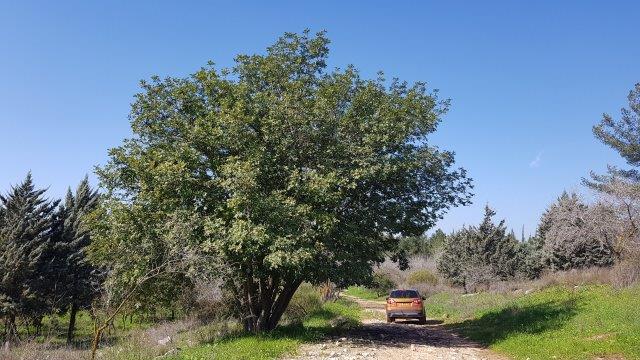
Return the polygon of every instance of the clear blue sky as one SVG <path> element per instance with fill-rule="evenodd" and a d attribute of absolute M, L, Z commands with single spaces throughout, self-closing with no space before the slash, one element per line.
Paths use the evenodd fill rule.
<path fill-rule="evenodd" d="M 640 1 L 396 1 L 384 3 L 372 1 L 210 2 L 180 1 L 0 1 L 0 190 L 19 182 L 30 169 L 39 185 L 50 187 L 50 196 L 62 196 L 67 186 L 75 184 L 96 165 L 106 162 L 108 150 L 130 134 L 127 114 L 139 80 L 155 75 L 187 76 L 211 59 L 221 66 L 229 66 L 235 54 L 260 52 L 285 31 L 326 30 L 332 40 L 330 66 L 356 65 L 368 78 L 383 69 L 388 76 L 410 81 L 423 80 L 452 100 L 452 106 L 433 142 L 457 153 L 457 160 L 475 180 L 474 205 L 450 212 L 439 225 L 448 231 L 461 225 L 479 222 L 484 204 L 489 202 L 519 235 L 522 226 L 532 232 L 543 209 L 565 189 L 579 189 L 580 178 L 588 175 L 589 170 L 603 171 L 607 163 L 622 164 L 615 153 L 592 138 L 591 129 L 605 111 L 617 115 L 634 83 L 640 81 L 640 54 L 639 37 Z"/>

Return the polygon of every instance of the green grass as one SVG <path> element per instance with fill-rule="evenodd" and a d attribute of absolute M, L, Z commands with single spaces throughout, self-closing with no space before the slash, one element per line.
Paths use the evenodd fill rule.
<path fill-rule="evenodd" d="M 623 290 L 616 290 L 608 286 L 591 285 L 577 288 L 555 287 L 519 297 L 484 293 L 468 296 L 445 294 L 439 294 L 427 300 L 427 310 L 432 316 L 441 317 L 452 327 L 471 339 L 478 341 L 499 352 L 505 353 L 516 359 L 590 359 L 600 357 L 609 358 L 640 359 L 640 286 Z"/>
<path fill-rule="evenodd" d="M 385 300 L 386 294 L 381 296 L 373 290 L 367 288 L 362 286 L 351 286 L 344 290 L 344 294 L 347 295 L 357 297 L 362 299 L 371 300 Z"/>
<path fill-rule="evenodd" d="M 479 293 L 463 295 L 455 293 L 442 292 L 429 297 L 425 302 L 425 307 L 428 317 L 440 319 L 448 323 L 457 322 L 478 316 L 481 312 L 505 305 L 516 297 L 513 295 L 486 293 Z"/>
<path fill-rule="evenodd" d="M 322 304 L 322 308 L 313 313 L 301 324 L 285 326 L 280 327 L 270 333 L 262 335 L 240 334 L 226 337 L 213 342 L 182 350 L 179 356 L 173 359 L 188 360 L 221 359 L 243 359 L 252 360 L 273 359 L 288 353 L 294 353 L 301 343 L 315 341 L 326 335 L 340 332 L 351 327 L 358 326 L 362 316 L 360 307 L 355 303 L 344 300 Z"/>
<path fill-rule="evenodd" d="M 39 336 L 33 336 L 33 327 L 29 328 L 30 333 L 27 332 L 27 328 L 23 325 L 19 326 L 18 330 L 21 337 L 33 339 L 36 342 L 48 342 L 54 345 L 65 345 L 69 319 L 69 313 L 58 315 L 57 314 L 44 316 L 42 320 L 42 326 Z M 88 344 L 92 339 L 94 328 L 93 320 L 88 311 L 82 310 L 77 313 L 74 335 L 74 342 L 80 346 Z M 115 334 L 110 336 L 110 341 L 115 341 L 122 337 L 126 337 L 130 330 L 145 329 L 154 325 L 154 323 L 149 321 L 142 321 L 137 317 L 134 322 L 127 321 L 123 322 L 119 316 L 114 322 Z"/>

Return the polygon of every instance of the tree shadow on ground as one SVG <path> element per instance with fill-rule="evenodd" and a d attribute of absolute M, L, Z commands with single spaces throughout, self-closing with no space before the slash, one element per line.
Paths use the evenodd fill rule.
<path fill-rule="evenodd" d="M 444 321 L 435 319 L 428 319 L 423 323 L 421 323 L 417 320 L 395 320 L 395 323 L 399 324 L 403 324 L 424 325 L 439 325 L 444 323 Z"/>
<path fill-rule="evenodd" d="M 539 304 L 524 306 L 512 306 L 496 311 L 489 312 L 475 319 L 466 320 L 460 323 L 449 325 L 447 327 L 454 330 L 471 339 L 479 342 L 484 345 L 490 345 L 510 337 L 515 334 L 536 334 L 560 328 L 577 313 L 577 304 L 576 299 L 562 301 L 550 301 Z"/>

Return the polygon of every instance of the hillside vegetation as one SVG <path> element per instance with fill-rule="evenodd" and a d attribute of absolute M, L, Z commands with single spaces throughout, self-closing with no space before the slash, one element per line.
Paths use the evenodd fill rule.
<path fill-rule="evenodd" d="M 608 285 L 589 285 L 573 287 L 556 286 L 527 294 L 501 294 L 489 293 L 467 294 L 440 293 L 429 298 L 426 303 L 428 313 L 431 317 L 443 319 L 453 328 L 470 338 L 517 359 L 587 359 L 599 357 L 611 358 L 640 359 L 640 286 L 617 290 Z"/>
<path fill-rule="evenodd" d="M 136 360 L 161 358 L 175 360 L 226 359 L 275 359 L 287 354 L 295 353 L 301 343 L 315 341 L 328 335 L 338 334 L 360 325 L 363 314 L 357 303 L 342 299 L 330 301 L 321 301 L 319 289 L 304 283 L 295 295 L 290 307 L 285 314 L 284 324 L 270 332 L 261 334 L 246 333 L 234 319 L 219 319 L 212 321 L 202 321 L 195 318 L 161 322 L 155 324 L 137 321 L 130 323 L 114 322 L 115 327 L 109 335 L 110 346 L 99 351 L 98 358 L 113 360 Z M 59 324 L 67 320 L 54 315 L 46 319 L 43 331 L 50 334 L 47 338 L 42 338 L 8 352 L 0 349 L 0 360 L 24 360 L 59 359 L 84 360 L 90 356 L 90 351 L 86 346 L 74 347 L 64 347 L 65 333 Z M 89 336 L 93 328 L 87 313 L 81 312 L 78 317 L 78 336 Z"/>

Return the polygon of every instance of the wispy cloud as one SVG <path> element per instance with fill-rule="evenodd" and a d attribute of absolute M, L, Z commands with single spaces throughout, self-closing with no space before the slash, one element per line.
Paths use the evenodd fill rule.
<path fill-rule="evenodd" d="M 538 153 L 534 159 L 529 163 L 529 167 L 532 168 L 538 168 L 540 165 L 542 158 L 541 160 L 542 155 L 542 151 L 540 152 L 538 152 Z"/>

